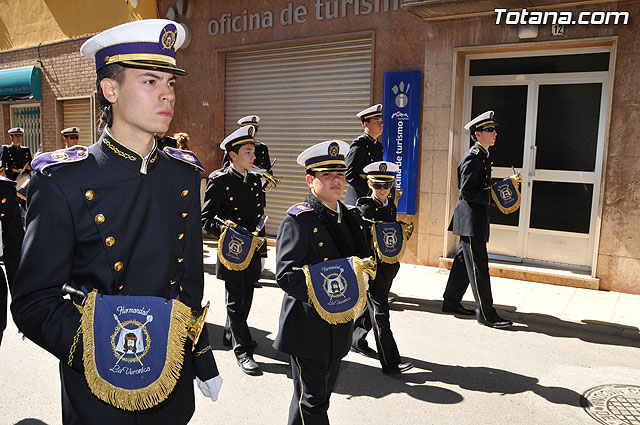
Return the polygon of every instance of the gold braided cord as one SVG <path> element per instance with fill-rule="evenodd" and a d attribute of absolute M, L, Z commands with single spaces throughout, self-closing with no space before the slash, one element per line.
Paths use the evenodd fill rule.
<path fill-rule="evenodd" d="M 383 262 L 389 264 L 394 264 L 400 261 L 405 251 L 407 245 L 407 241 L 406 234 L 403 229 L 401 232 L 402 234 L 402 246 L 400 251 L 397 255 L 390 257 L 383 254 L 380 249 L 380 245 L 377 239 L 377 234 L 375 228 L 375 226 L 383 223 L 375 223 L 371 225 L 370 230 L 372 237 L 373 245 L 379 259 Z"/>
<path fill-rule="evenodd" d="M 212 351 L 212 349 L 211 345 L 209 345 L 207 346 L 193 355 L 194 358 L 199 356 L 209 351 Z"/>
<path fill-rule="evenodd" d="M 353 307 L 346 311 L 338 313 L 332 313 L 324 309 L 316 296 L 313 286 L 308 265 L 302 267 L 305 278 L 309 300 L 308 302 L 313 306 L 320 317 L 327 322 L 334 325 L 346 323 L 360 316 L 366 306 L 366 288 L 364 275 L 365 271 L 360 258 L 353 256 L 351 259 L 353 263 L 354 271 L 357 279 L 358 289 L 358 299 Z"/>
<path fill-rule="evenodd" d="M 141 53 L 135 54 L 125 54 L 109 56 L 105 56 L 105 63 L 109 64 L 117 62 L 130 61 L 152 61 L 169 64 L 170 65 L 176 66 L 176 59 L 170 56 L 166 55 L 157 54 Z"/>
<path fill-rule="evenodd" d="M 146 387 L 133 390 L 129 390 L 117 387 L 105 380 L 98 372 L 95 357 L 94 344 L 94 315 L 97 290 L 90 293 L 85 302 L 82 320 L 84 351 L 85 378 L 93 394 L 101 400 L 117 408 L 129 411 L 137 411 L 151 408 L 166 400 L 174 388 L 180 375 L 184 358 L 185 344 L 187 337 L 187 328 L 191 311 L 189 307 L 177 300 L 173 300 L 169 330 L 167 340 L 167 347 L 165 363 L 158 379 Z"/>
<path fill-rule="evenodd" d="M 80 335 L 82 332 L 82 322 L 80 322 L 79 326 L 73 340 L 70 350 L 68 362 L 68 367 L 72 367 L 74 356 L 74 355 L 76 348 Z"/>
<path fill-rule="evenodd" d="M 249 249 L 250 250 L 244 261 L 241 263 L 234 263 L 228 260 L 223 256 L 222 251 L 222 247 L 224 246 L 227 235 L 228 227 L 225 227 L 220 237 L 218 245 L 218 258 L 223 265 L 227 268 L 234 271 L 240 271 L 246 269 L 252 261 L 254 253 L 258 249 L 262 246 L 262 241 L 254 236 L 251 245 Z"/>
<path fill-rule="evenodd" d="M 135 157 L 127 153 L 122 151 L 113 145 L 110 141 L 105 138 L 104 137 L 103 142 L 113 151 L 118 155 L 123 157 L 132 161 L 136 161 L 138 159 Z"/>

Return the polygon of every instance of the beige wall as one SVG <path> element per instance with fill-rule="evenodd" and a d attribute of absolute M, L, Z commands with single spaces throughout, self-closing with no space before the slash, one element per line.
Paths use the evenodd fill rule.
<path fill-rule="evenodd" d="M 120 1 L 70 0 L 24 0 L 22 1 L 5 1 L 0 3 L 0 50 L 5 50 L 25 47 L 92 34 L 122 23 L 147 18 L 156 18 L 156 0 L 137 0 L 136 7 L 132 6 L 131 2 Z"/>

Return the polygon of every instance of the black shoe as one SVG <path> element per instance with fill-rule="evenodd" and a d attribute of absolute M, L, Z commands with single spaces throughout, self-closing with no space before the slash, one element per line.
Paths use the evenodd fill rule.
<path fill-rule="evenodd" d="M 475 310 L 468 309 L 462 306 L 460 302 L 455 303 L 451 303 L 446 301 L 444 301 L 442 305 L 442 312 L 449 313 L 464 315 L 475 315 Z"/>
<path fill-rule="evenodd" d="M 390 304 L 396 301 L 396 297 L 389 296 L 388 299 L 388 304 Z"/>
<path fill-rule="evenodd" d="M 497 315 L 489 319 L 485 319 L 480 317 L 477 317 L 478 322 L 486 326 L 498 329 L 507 328 L 513 325 L 513 322 L 502 318 Z"/>
<path fill-rule="evenodd" d="M 413 368 L 414 366 L 412 363 L 408 362 L 404 363 L 400 363 L 394 367 L 383 367 L 382 369 L 383 373 L 395 374 L 399 374 L 403 372 L 407 371 Z"/>
<path fill-rule="evenodd" d="M 377 359 L 378 359 L 378 356 L 375 350 L 367 346 L 361 347 L 353 346 L 352 345 L 351 350 L 355 352 L 363 355 L 370 358 Z"/>
<path fill-rule="evenodd" d="M 251 356 L 244 356 L 237 359 L 237 362 L 243 372 L 249 375 L 255 376 L 263 374 L 259 366 Z"/>

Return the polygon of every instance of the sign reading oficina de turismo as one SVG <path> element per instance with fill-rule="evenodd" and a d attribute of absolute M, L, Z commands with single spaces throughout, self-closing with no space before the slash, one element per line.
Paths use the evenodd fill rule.
<path fill-rule="evenodd" d="M 384 87 L 383 110 L 384 129 L 382 139 L 385 160 L 396 163 L 400 168 L 400 172 L 396 174 L 395 189 L 402 189 L 403 193 L 398 202 L 397 212 L 401 214 L 416 215 L 416 210 L 418 166 L 419 142 L 419 132 L 421 84 L 421 71 L 401 71 L 397 72 L 384 72 Z"/>

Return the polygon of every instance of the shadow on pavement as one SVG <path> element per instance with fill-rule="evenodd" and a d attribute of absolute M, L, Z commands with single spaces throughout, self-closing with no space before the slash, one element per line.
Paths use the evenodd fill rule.
<path fill-rule="evenodd" d="M 500 315 L 505 318 L 515 322 L 514 326 L 502 331 L 523 332 L 532 332 L 544 334 L 554 337 L 563 337 L 578 338 L 583 341 L 598 344 L 624 346 L 640 348 L 640 332 L 638 328 L 614 323 L 591 320 L 584 320 L 580 322 L 566 321 L 550 315 L 535 313 L 527 313 L 517 312 L 514 306 L 495 305 Z M 442 300 L 429 300 L 406 297 L 396 297 L 396 301 L 389 306 L 392 311 L 401 311 L 405 310 L 422 311 L 438 314 L 451 315 L 452 319 L 475 320 L 475 316 L 455 316 L 441 311 Z M 466 308 L 476 308 L 472 303 L 462 302 Z"/>
<path fill-rule="evenodd" d="M 252 327 L 250 327 L 252 338 L 256 341 L 257 345 L 254 351 L 255 354 L 261 356 L 285 363 L 285 371 L 277 369 L 272 373 L 285 373 L 289 374 L 289 356 L 279 352 L 272 347 L 273 340 L 267 336 L 271 333 L 266 331 Z M 229 351 L 231 356 L 233 348 L 222 345 L 223 326 L 207 322 L 206 326 L 208 333 L 210 343 L 214 351 Z M 271 372 L 267 366 L 262 369 L 266 372 Z M 265 363 L 258 361 L 262 367 L 265 366 Z"/>
<path fill-rule="evenodd" d="M 403 375 L 386 375 L 382 373 L 380 367 L 375 367 L 355 362 L 348 361 L 343 359 L 339 377 L 334 392 L 352 397 L 368 396 L 378 399 L 394 393 L 405 394 L 422 401 L 439 404 L 456 404 L 461 402 L 465 399 L 460 393 L 444 388 L 426 384 L 428 380 L 423 377 L 427 372 L 414 373 L 415 368 Z"/>
<path fill-rule="evenodd" d="M 463 402 L 463 396 L 455 391 L 428 384 L 437 382 L 454 385 L 466 390 L 488 393 L 498 393 L 503 395 L 524 393 L 530 391 L 553 403 L 579 407 L 581 395 L 573 390 L 561 387 L 547 387 L 539 384 L 538 378 L 523 375 L 503 370 L 486 367 L 470 367 L 443 365 L 406 357 L 405 360 L 413 363 L 415 367 L 406 373 L 397 375 L 384 375 L 379 368 L 351 362 L 343 360 L 341 372 L 335 392 L 355 397 L 362 396 L 380 398 L 392 393 L 403 393 L 419 400 L 440 404 L 453 404 Z"/>
<path fill-rule="evenodd" d="M 406 358 L 407 361 L 411 361 L 417 369 L 421 369 L 425 372 L 413 373 L 409 372 L 402 375 L 397 375 L 399 379 L 417 384 L 424 382 L 440 382 L 458 386 L 466 390 L 490 393 L 498 393 L 502 395 L 523 393 L 529 390 L 552 403 L 580 407 L 581 395 L 573 390 L 561 387 L 547 387 L 540 384 L 537 378 L 511 372 L 504 370 L 486 367 L 475 367 L 455 366 L 432 363 L 418 359 Z"/>
<path fill-rule="evenodd" d="M 406 394 L 418 400 L 440 404 L 455 404 L 463 401 L 463 396 L 455 391 L 430 384 L 436 382 L 453 385 L 468 390 L 488 393 L 515 394 L 530 391 L 553 403 L 580 407 L 580 394 L 562 387 L 547 387 L 540 385 L 537 378 L 523 375 L 503 370 L 486 367 L 475 367 L 453 366 L 434 363 L 412 358 L 403 357 L 415 365 L 414 369 L 399 375 L 384 375 L 379 366 L 372 366 L 343 359 L 339 378 L 334 392 L 353 397 L 365 396 L 379 398 L 394 393 Z M 257 328 L 251 328 L 252 336 L 258 344 L 255 350 L 256 359 L 265 374 L 282 374 L 291 377 L 288 355 L 277 351 L 272 347 L 273 340 L 269 337 L 271 333 Z M 232 355 L 231 348 L 222 346 L 223 327 L 212 323 L 206 323 L 210 343 L 215 351 L 230 351 L 219 355 Z M 271 359 L 276 362 L 264 362 L 260 357 Z"/>

